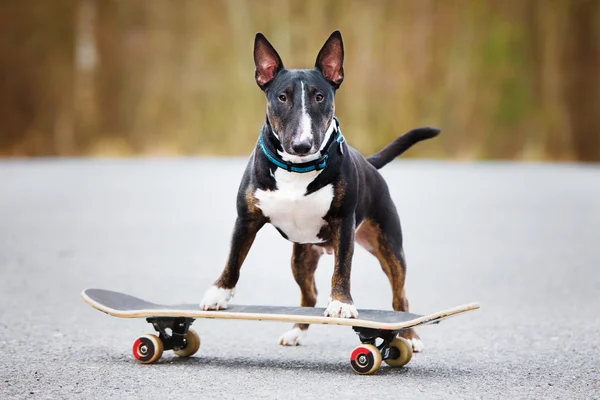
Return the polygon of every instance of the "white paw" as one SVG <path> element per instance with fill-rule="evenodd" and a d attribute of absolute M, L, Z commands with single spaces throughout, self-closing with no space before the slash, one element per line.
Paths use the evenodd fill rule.
<path fill-rule="evenodd" d="M 300 345 L 301 340 L 305 337 L 305 332 L 299 328 L 296 327 L 291 330 L 283 334 L 279 339 L 279 344 L 285 346 L 295 346 Z"/>
<path fill-rule="evenodd" d="M 421 352 L 424 348 L 424 344 L 421 339 L 415 338 L 411 338 L 413 339 L 407 339 L 412 343 L 413 351 L 414 352 Z"/>
<path fill-rule="evenodd" d="M 200 304 L 200 309 L 205 310 L 217 310 L 226 309 L 229 301 L 234 295 L 236 289 L 229 289 L 219 288 L 213 285 L 206 292 Z"/>
<path fill-rule="evenodd" d="M 335 300 L 329 302 L 329 304 L 327 308 L 323 314 L 328 317 L 347 318 L 358 318 L 358 313 L 356 308 L 354 305 L 345 303 Z"/>

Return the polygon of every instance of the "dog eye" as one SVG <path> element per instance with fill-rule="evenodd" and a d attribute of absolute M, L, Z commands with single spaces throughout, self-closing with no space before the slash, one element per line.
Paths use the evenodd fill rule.
<path fill-rule="evenodd" d="M 315 97 L 315 100 L 320 103 L 321 102 L 323 101 L 324 97 L 322 94 L 318 93 Z"/>
<path fill-rule="evenodd" d="M 287 99 L 286 95 L 282 94 L 281 93 L 278 97 L 278 99 L 282 102 L 286 102 L 287 100 Z"/>

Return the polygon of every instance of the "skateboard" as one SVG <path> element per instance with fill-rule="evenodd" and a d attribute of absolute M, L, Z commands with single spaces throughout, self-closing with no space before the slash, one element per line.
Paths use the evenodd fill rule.
<path fill-rule="evenodd" d="M 159 360 L 165 350 L 172 350 L 179 357 L 189 357 L 196 353 L 200 346 L 200 336 L 190 327 L 196 319 L 231 319 L 350 326 L 357 334 L 361 343 L 350 353 L 350 366 L 357 374 L 371 374 L 376 372 L 381 365 L 382 361 L 392 367 L 400 367 L 405 365 L 412 359 L 412 344 L 407 340 L 397 336 L 402 330 L 418 326 L 436 324 L 447 318 L 478 309 L 480 304 L 471 303 L 426 315 L 384 310 L 358 310 L 358 319 L 324 317 L 325 308 L 246 305 L 228 305 L 227 309 L 215 311 L 202 311 L 197 304 L 164 305 L 157 304 L 126 294 L 109 290 L 88 288 L 82 291 L 81 295 L 84 301 L 94 308 L 112 316 L 123 318 L 146 318 L 158 334 L 148 334 L 141 336 L 134 341 L 132 350 L 134 358 L 140 363 L 150 364 Z M 380 338 L 381 344 L 375 344 Z"/>

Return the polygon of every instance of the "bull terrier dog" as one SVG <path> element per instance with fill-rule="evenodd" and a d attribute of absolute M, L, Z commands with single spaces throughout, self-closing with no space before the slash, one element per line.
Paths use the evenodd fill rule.
<path fill-rule="evenodd" d="M 333 254 L 335 260 L 329 300 L 324 316 L 355 319 L 358 315 L 350 290 L 351 268 L 355 241 L 377 258 L 391 285 L 394 311 L 408 311 L 409 307 L 405 292 L 406 265 L 400 221 L 387 184 L 378 170 L 418 142 L 439 135 L 439 129 L 427 127 L 413 129 L 400 136 L 377 153 L 366 159 L 346 142 L 335 114 L 335 95 L 344 78 L 344 49 L 340 31 L 334 31 L 319 52 L 313 69 L 286 69 L 279 55 L 263 34 L 256 33 L 254 44 L 255 79 L 266 98 L 266 117 L 242 178 L 237 197 L 237 215 L 226 265 L 219 277 L 206 292 L 200 304 L 202 310 L 226 309 L 238 282 L 241 267 L 258 231 L 267 223 L 272 224 L 286 240 L 293 241 L 292 272 L 301 292 L 301 306 L 314 307 L 317 301 L 317 291 L 314 275 L 320 258 L 324 253 Z M 308 329 L 308 324 L 296 324 L 279 338 L 280 345 L 298 345 Z M 413 329 L 402 331 L 401 336 L 411 341 L 414 351 L 421 351 L 423 344 Z"/>

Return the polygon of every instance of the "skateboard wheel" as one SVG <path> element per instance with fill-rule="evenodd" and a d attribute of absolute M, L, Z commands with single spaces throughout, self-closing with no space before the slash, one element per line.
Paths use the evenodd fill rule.
<path fill-rule="evenodd" d="M 350 361 L 352 369 L 359 374 L 367 375 L 376 372 L 379 368 L 382 361 L 382 357 L 380 351 L 374 345 L 368 344 L 363 344 L 356 347 L 351 354 Z"/>
<path fill-rule="evenodd" d="M 153 363 L 160 359 L 162 355 L 163 351 L 163 344 L 160 338 L 153 334 L 148 334 L 139 337 L 134 343 L 132 351 L 134 356 L 137 361 L 144 364 L 148 364 Z"/>
<path fill-rule="evenodd" d="M 401 367 L 407 364 L 411 359 L 413 354 L 413 350 L 412 343 L 406 339 L 400 337 L 396 337 L 390 344 L 389 347 L 394 348 L 398 351 L 399 355 L 396 359 L 385 359 L 384 362 L 388 365 L 392 367 Z"/>
<path fill-rule="evenodd" d="M 193 330 L 189 329 L 185 335 L 185 339 L 186 343 L 185 347 L 174 351 L 177 356 L 184 357 L 188 357 L 193 355 L 199 350 L 201 341 L 199 335 Z"/>

